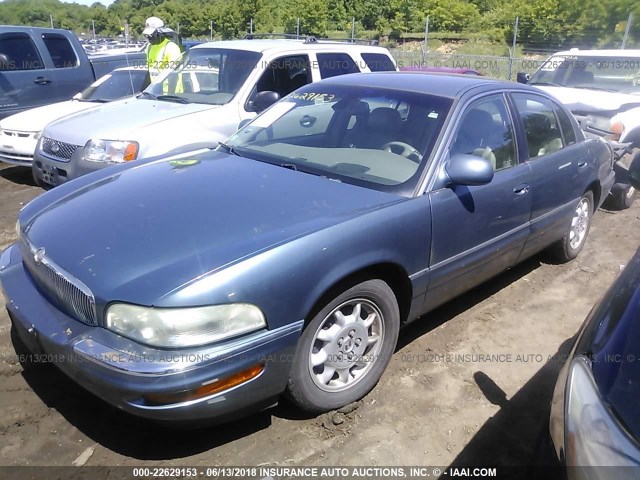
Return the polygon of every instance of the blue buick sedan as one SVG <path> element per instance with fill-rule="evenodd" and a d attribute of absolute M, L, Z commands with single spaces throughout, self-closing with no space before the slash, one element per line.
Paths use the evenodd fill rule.
<path fill-rule="evenodd" d="M 0 257 L 0 280 L 15 331 L 30 350 L 45 353 L 69 376 L 104 400 L 130 413 L 156 420 L 183 424 L 225 420 L 274 404 L 283 393 L 308 412 L 324 412 L 360 399 L 377 384 L 394 351 L 400 328 L 450 299 L 546 248 L 564 262 L 575 258 L 585 245 L 593 213 L 606 197 L 614 180 L 611 151 L 603 141 L 586 139 L 571 114 L 547 94 L 524 85 L 466 76 L 395 72 L 334 77 L 296 90 L 246 125 L 213 152 L 113 167 L 72 181 L 38 197 L 22 210 L 17 227 L 18 241 Z"/>

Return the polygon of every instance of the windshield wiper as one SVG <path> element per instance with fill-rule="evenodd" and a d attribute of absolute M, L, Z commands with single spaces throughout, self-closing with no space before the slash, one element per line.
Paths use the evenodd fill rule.
<path fill-rule="evenodd" d="M 110 100 L 101 99 L 97 98 L 99 99 L 79 99 L 80 101 L 85 102 L 104 103 L 108 103 L 109 101 Z"/>
<path fill-rule="evenodd" d="M 151 93 L 146 91 L 142 91 L 139 96 L 140 97 L 148 97 L 154 100 L 157 99 L 157 96 Z"/>
<path fill-rule="evenodd" d="M 617 93 L 618 91 L 614 89 L 612 89 L 600 87 L 586 85 L 582 86 L 583 85 L 578 85 L 576 86 L 571 86 L 571 88 L 584 89 L 602 91 Z"/>
<path fill-rule="evenodd" d="M 220 146 L 226 149 L 227 153 L 232 154 L 230 155 L 240 156 L 240 154 L 236 151 L 235 150 L 233 146 L 226 144 L 222 142 L 218 142 L 218 146 Z"/>
<path fill-rule="evenodd" d="M 191 103 L 190 101 L 183 97 L 178 96 L 174 95 L 159 95 L 155 98 L 159 100 L 173 101 L 179 103 L 187 104 Z"/>

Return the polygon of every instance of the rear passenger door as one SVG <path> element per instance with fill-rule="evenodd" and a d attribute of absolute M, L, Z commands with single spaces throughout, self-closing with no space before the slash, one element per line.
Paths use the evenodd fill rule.
<path fill-rule="evenodd" d="M 564 111 L 547 98 L 539 95 L 526 93 L 514 93 L 512 95 L 523 136 L 524 152 L 531 169 L 532 208 L 531 219 L 531 237 L 526 246 L 525 254 L 530 254 L 545 246 L 552 240 L 561 238 L 567 228 L 567 220 L 571 218 L 577 202 L 586 189 L 586 182 L 593 167 L 587 160 L 588 154 L 584 145 L 576 141 L 576 136 L 573 126 Z"/>
<path fill-rule="evenodd" d="M 48 103 L 69 99 L 92 83 L 93 79 L 93 73 L 90 64 L 87 62 L 82 63 L 80 60 L 82 53 L 77 51 L 75 47 L 66 36 L 60 33 L 52 32 L 45 32 L 39 36 L 50 59 L 52 65 L 48 65 L 48 71 L 44 77 L 50 82 L 53 96 Z"/>

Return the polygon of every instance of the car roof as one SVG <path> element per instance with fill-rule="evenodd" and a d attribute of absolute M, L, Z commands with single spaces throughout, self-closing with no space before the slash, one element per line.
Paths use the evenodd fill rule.
<path fill-rule="evenodd" d="M 640 58 L 640 49 L 628 49 L 622 50 L 618 49 L 616 50 L 612 49 L 590 50 L 586 50 L 573 49 L 554 53 L 554 55 L 577 56 L 611 57 L 627 57 Z"/>
<path fill-rule="evenodd" d="M 284 52 L 294 49 L 302 49 L 312 51 L 320 50 L 327 51 L 344 51 L 349 50 L 379 52 L 387 53 L 386 49 L 378 46 L 357 44 L 346 41 L 324 41 L 320 39 L 312 42 L 308 42 L 303 39 L 243 39 L 239 40 L 215 41 L 201 44 L 191 47 L 192 50 L 207 48 L 219 48 L 243 50 L 264 53 L 268 51 L 273 53 Z"/>
<path fill-rule="evenodd" d="M 351 74 L 332 77 L 319 82 L 325 84 L 356 85 L 365 87 L 398 89 L 420 93 L 426 93 L 453 98 L 462 96 L 466 92 L 473 88 L 482 87 L 489 89 L 517 89 L 541 93 L 541 90 L 522 84 L 473 75 L 455 74 L 415 71 L 403 71 L 399 72 L 383 72 Z"/>

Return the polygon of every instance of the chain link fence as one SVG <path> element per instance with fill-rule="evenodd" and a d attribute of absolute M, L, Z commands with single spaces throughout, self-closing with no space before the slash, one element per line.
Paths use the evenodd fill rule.
<path fill-rule="evenodd" d="M 474 70 L 485 76 L 506 80 L 515 80 L 518 72 L 534 73 L 546 57 L 542 56 L 518 57 L 486 55 L 457 54 L 453 53 L 427 52 L 416 50 L 411 51 L 398 48 L 390 50 L 400 68 L 407 67 L 443 67 Z"/>

